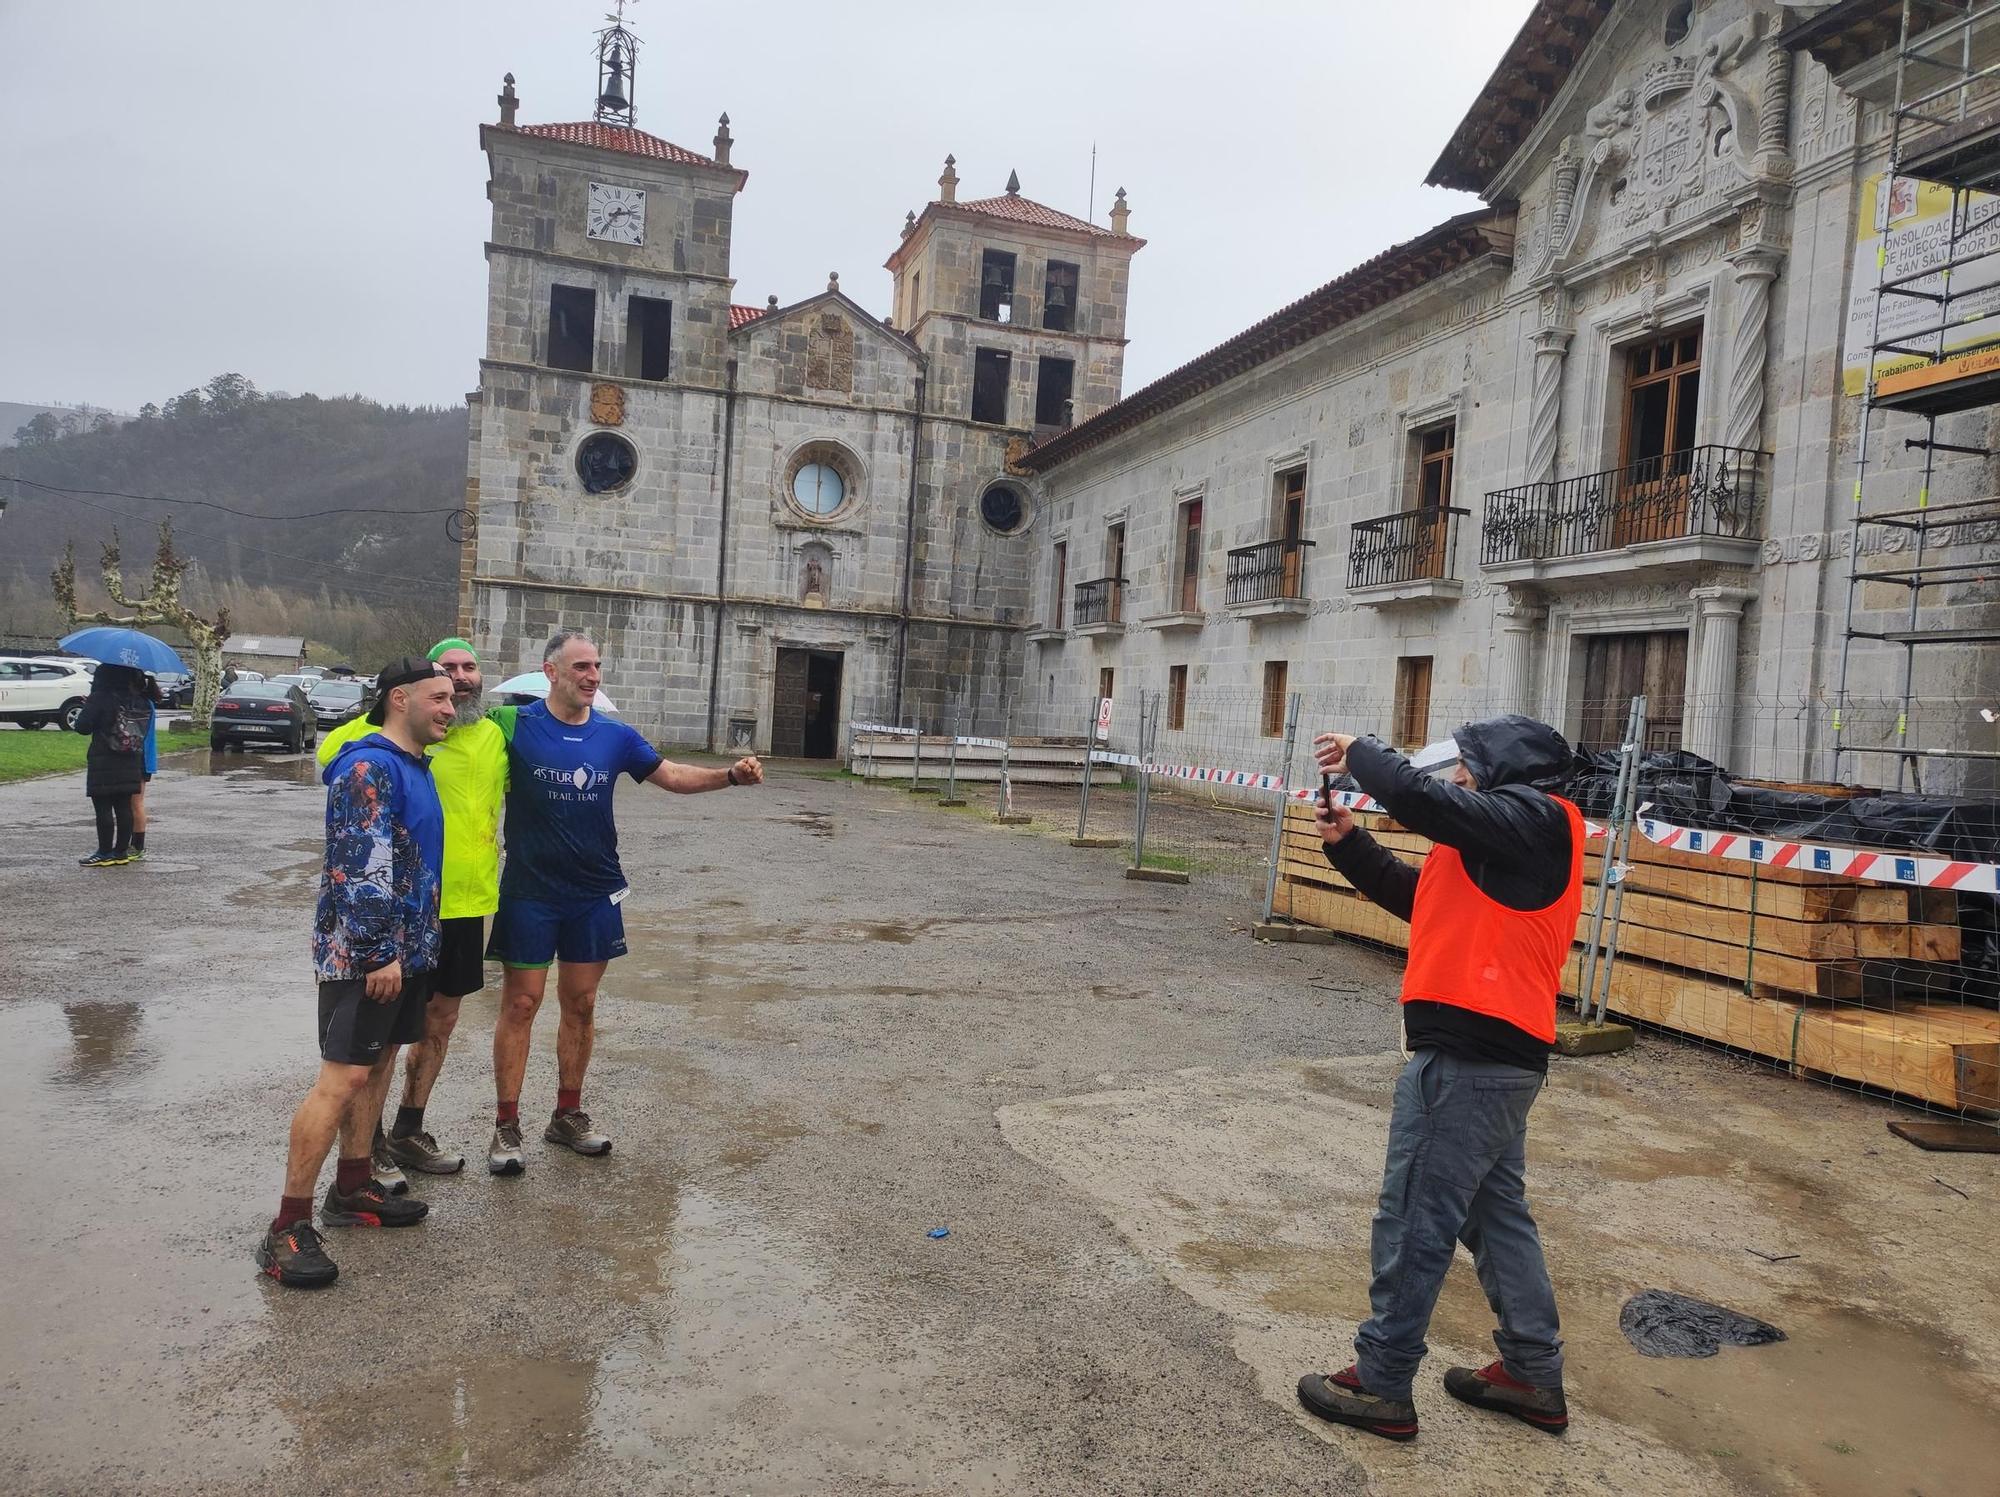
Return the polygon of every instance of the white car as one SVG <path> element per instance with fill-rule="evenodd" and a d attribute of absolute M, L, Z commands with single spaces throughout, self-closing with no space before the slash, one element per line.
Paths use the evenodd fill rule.
<path fill-rule="evenodd" d="M 66 730 L 72 729 L 90 689 L 95 662 L 68 657 L 43 657 L 39 658 L 0 660 L 0 722 L 15 722 L 28 729 L 55 724 Z"/>

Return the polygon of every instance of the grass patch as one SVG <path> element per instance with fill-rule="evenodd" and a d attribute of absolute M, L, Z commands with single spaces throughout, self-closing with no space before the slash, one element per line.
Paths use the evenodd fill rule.
<path fill-rule="evenodd" d="M 1189 856 L 1173 853 L 1160 853 L 1149 850 L 1144 854 L 1140 866 L 1144 868 L 1183 873 L 1192 873 L 1194 865 L 1193 861 Z"/>
<path fill-rule="evenodd" d="M 0 733 L 0 783 L 51 774 L 75 772 L 84 769 L 89 740 L 85 735 L 48 729 L 33 731 L 15 729 Z M 161 755 L 208 746 L 205 733 L 190 732 L 162 732 L 157 735 L 157 747 Z"/>

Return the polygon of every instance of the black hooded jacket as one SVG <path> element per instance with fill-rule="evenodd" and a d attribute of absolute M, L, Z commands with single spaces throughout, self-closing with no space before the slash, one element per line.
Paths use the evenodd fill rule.
<path fill-rule="evenodd" d="M 128 667 L 109 664 L 99 666 L 74 727 L 91 738 L 86 755 L 86 793 L 92 797 L 130 795 L 142 789 L 144 781 L 144 731 L 152 708 L 143 691 L 143 674 Z"/>
<path fill-rule="evenodd" d="M 1480 788 L 1471 792 L 1414 769 L 1406 758 L 1370 736 L 1351 743 L 1346 757 L 1351 778 L 1401 825 L 1461 853 L 1469 877 L 1484 894 L 1508 908 L 1525 911 L 1545 908 L 1565 891 L 1573 845 L 1566 812 L 1538 786 L 1557 783 L 1571 762 L 1571 747 L 1552 727 L 1533 719 L 1511 714 L 1466 724 L 1454 733 L 1463 764 Z M 1402 1006 L 1408 1048 L 1433 1048 L 1466 1057 L 1545 1072 L 1548 1046 L 1506 1021 L 1446 1004 L 1415 1000 Z M 1419 873 L 1358 828 L 1325 850 L 1329 862 L 1374 903 L 1406 921 L 1411 918 Z"/>

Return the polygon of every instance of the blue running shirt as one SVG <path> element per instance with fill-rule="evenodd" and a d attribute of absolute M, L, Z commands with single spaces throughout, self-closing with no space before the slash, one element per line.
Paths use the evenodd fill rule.
<path fill-rule="evenodd" d="M 553 717 L 542 701 L 519 707 L 499 707 L 489 714 L 508 735 L 509 763 L 505 829 L 506 857 L 501 880 L 501 897 L 569 903 L 611 895 L 626 887 L 618 857 L 612 795 L 620 773 L 644 781 L 663 759 L 633 727 L 594 712 L 583 725 L 567 724 Z"/>

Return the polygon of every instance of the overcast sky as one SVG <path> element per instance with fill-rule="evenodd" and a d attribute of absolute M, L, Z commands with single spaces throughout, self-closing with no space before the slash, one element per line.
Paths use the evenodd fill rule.
<path fill-rule="evenodd" d="M 1469 198 L 1419 184 L 1530 6 L 1529 0 L 1240 0 L 1230 7 L 1173 0 L 881 3 L 870 0 L 637 0 L 629 14 L 644 43 L 636 97 L 639 127 L 706 154 L 718 114 L 727 109 L 749 185 L 737 201 L 734 248 L 737 301 L 798 300 L 839 270 L 843 289 L 879 314 L 889 306 L 886 270 L 905 213 L 934 197 L 944 154 L 956 154 L 963 198 L 996 195 L 1017 169 L 1026 195 L 1079 215 L 1087 211 L 1092 141 L 1098 146 L 1096 221 L 1119 185 L 1130 192 L 1132 232 L 1151 241 L 1133 263 L 1126 390 L 1133 390 L 1368 256 L 1472 205 Z M 602 0 L 0 0 L 0 400 L 95 403 L 129 411 L 231 369 L 270 389 L 450 404 L 474 385 L 483 332 L 488 216 L 477 124 L 494 118 L 502 73 L 515 73 L 524 123 L 588 118 Z"/>

